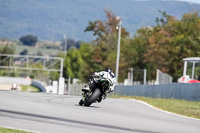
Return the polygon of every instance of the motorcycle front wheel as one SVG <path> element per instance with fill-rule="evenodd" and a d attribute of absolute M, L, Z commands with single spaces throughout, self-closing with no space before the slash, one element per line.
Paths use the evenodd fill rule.
<path fill-rule="evenodd" d="M 82 99 L 79 101 L 79 105 L 82 106 L 83 104 L 83 100 Z"/>
<path fill-rule="evenodd" d="M 84 100 L 84 106 L 89 106 L 94 102 L 95 102 L 98 97 L 99 97 L 101 93 L 100 89 L 96 88 L 89 97 Z"/>

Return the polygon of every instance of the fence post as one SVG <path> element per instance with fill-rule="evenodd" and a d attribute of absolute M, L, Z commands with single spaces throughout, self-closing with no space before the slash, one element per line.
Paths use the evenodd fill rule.
<path fill-rule="evenodd" d="M 187 61 L 184 62 L 184 67 L 183 76 L 185 76 L 187 71 Z"/>
<path fill-rule="evenodd" d="M 133 85 L 133 68 L 131 68 L 131 85 Z"/>
<path fill-rule="evenodd" d="M 195 62 L 193 62 L 192 75 L 192 79 L 194 79 L 195 66 Z"/>
<path fill-rule="evenodd" d="M 144 85 L 146 85 L 146 69 L 144 69 Z"/>
<path fill-rule="evenodd" d="M 157 69 L 156 78 L 156 82 L 155 83 L 156 85 L 159 84 L 159 69 Z"/>

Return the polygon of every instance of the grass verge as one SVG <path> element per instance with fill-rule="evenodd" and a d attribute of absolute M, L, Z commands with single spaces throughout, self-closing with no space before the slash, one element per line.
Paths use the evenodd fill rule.
<path fill-rule="evenodd" d="M 129 96 L 112 96 L 112 95 L 109 97 L 116 98 L 130 99 L 134 99 L 138 100 L 143 101 L 157 108 L 170 112 L 186 116 L 200 119 L 200 102 L 193 101 L 189 101 L 177 99 L 165 99 L 153 98 L 147 97 Z"/>
<path fill-rule="evenodd" d="M 0 133 L 32 133 L 30 132 L 23 131 L 21 130 L 17 130 L 13 129 L 5 128 L 0 127 Z"/>

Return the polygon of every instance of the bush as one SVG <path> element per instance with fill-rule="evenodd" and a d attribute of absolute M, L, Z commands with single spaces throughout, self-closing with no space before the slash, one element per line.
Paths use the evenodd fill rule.
<path fill-rule="evenodd" d="M 32 35 L 25 35 L 27 36 L 23 36 L 19 39 L 20 41 L 21 42 L 25 45 L 31 46 L 35 46 L 38 40 L 36 36 Z"/>

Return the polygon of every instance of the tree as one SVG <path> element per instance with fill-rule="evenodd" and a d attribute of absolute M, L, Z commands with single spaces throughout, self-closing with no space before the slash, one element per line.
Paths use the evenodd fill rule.
<path fill-rule="evenodd" d="M 85 32 L 90 31 L 92 31 L 94 36 L 98 36 L 97 37 L 96 41 L 94 41 L 95 45 L 94 50 L 94 55 L 92 55 L 92 59 L 93 63 L 89 63 L 92 67 L 93 68 L 89 70 L 96 71 L 101 71 L 109 67 L 113 69 L 115 71 L 117 45 L 118 33 L 118 29 L 116 29 L 116 28 L 120 21 L 111 11 L 105 9 L 106 19 L 103 23 L 103 21 L 97 20 L 93 22 L 90 21 L 88 27 L 86 27 Z M 129 33 L 122 27 L 121 36 L 122 34 L 122 39 L 128 37 Z M 119 65 L 120 69 L 119 73 L 124 73 L 124 67 L 123 63 Z M 125 74 L 122 75 L 123 78 Z M 121 77 L 120 80 L 122 79 Z"/>
<path fill-rule="evenodd" d="M 116 16 L 109 10 L 105 9 L 104 12 L 105 10 L 106 18 L 108 19 L 103 22 L 104 21 L 97 20 L 93 22 L 89 21 L 89 25 L 84 31 L 84 32 L 91 31 L 92 31 L 94 36 L 96 36 L 97 34 L 98 38 L 97 39 L 106 37 L 106 36 L 110 34 L 114 34 L 118 33 L 118 30 L 116 28 L 120 21 L 121 20 L 116 18 L 118 17 Z M 121 35 L 125 37 L 129 35 L 129 33 L 125 30 L 126 29 L 122 27 L 121 31 Z"/>
<path fill-rule="evenodd" d="M 80 69 L 83 63 L 83 60 L 80 53 L 79 49 L 76 49 L 74 48 L 69 50 L 65 61 L 64 68 L 64 77 L 67 78 L 69 77 L 74 78 L 78 78 L 79 76 Z"/>
<path fill-rule="evenodd" d="M 14 54 L 16 49 L 14 45 L 7 44 L 1 47 L 0 48 L 0 54 Z"/>
<path fill-rule="evenodd" d="M 71 49 L 72 48 L 80 48 L 81 42 L 82 41 L 76 41 L 72 39 L 67 39 L 67 43 L 66 41 L 67 45 L 67 50 Z M 65 47 L 65 40 L 62 40 L 61 45 L 64 51 Z"/>
<path fill-rule="evenodd" d="M 80 47 L 80 52 L 83 62 L 82 66 L 80 68 L 79 75 L 82 82 L 88 82 L 88 78 L 89 79 L 91 74 L 96 71 L 96 67 L 93 59 L 94 51 L 95 46 L 91 44 L 87 43 L 82 43 Z"/>
<path fill-rule="evenodd" d="M 29 50 L 25 49 L 19 53 L 21 54 L 19 55 L 28 55 L 28 51 Z"/>
<path fill-rule="evenodd" d="M 21 42 L 25 45 L 31 46 L 35 46 L 38 40 L 36 36 L 32 35 L 25 35 L 27 36 L 23 36 L 19 39 L 20 41 Z"/>
<path fill-rule="evenodd" d="M 143 60 L 149 70 L 157 71 L 156 70 L 156 69 L 160 69 L 161 71 L 169 73 L 173 78 L 176 82 L 178 78 L 181 77 L 183 69 L 183 64 L 182 59 L 188 57 L 200 56 L 200 38 L 199 40 L 200 33 L 200 17 L 199 17 L 197 12 L 193 12 L 188 14 L 184 14 L 181 20 L 177 20 L 172 16 L 166 14 L 166 12 L 165 12 L 162 19 L 157 19 L 159 22 L 156 26 L 152 28 L 152 32 L 148 38 L 148 42 L 146 47 L 146 51 L 144 54 L 144 60 Z M 152 72 L 151 77 L 152 77 L 156 76 Z"/>
<path fill-rule="evenodd" d="M 127 77 L 127 73 L 129 68 L 140 69 L 147 69 L 147 76 L 148 80 L 155 80 L 156 74 L 156 69 L 159 69 L 163 72 L 171 74 L 175 82 L 182 75 L 183 67 L 183 63 L 182 59 L 187 57 L 191 57 L 200 56 L 200 18 L 197 12 L 187 13 L 189 14 L 184 14 L 181 20 L 178 20 L 174 17 L 169 15 L 165 12 L 161 12 L 163 17 L 157 19 L 157 25 L 150 27 L 144 27 L 138 30 L 136 34 L 133 38 L 128 38 L 124 32 L 121 39 L 120 57 L 119 72 L 119 81 L 122 82 Z M 103 70 L 108 67 L 112 68 L 115 72 L 116 61 L 117 45 L 118 33 L 115 28 L 118 23 L 116 20 L 116 16 L 109 11 L 105 11 L 107 19 L 105 22 L 97 20 L 93 22 L 89 22 L 89 26 L 87 27 L 85 31 L 92 31 L 97 38 L 97 39 L 90 44 L 88 43 L 82 43 L 79 49 L 70 49 L 68 53 L 66 60 L 64 75 L 76 78 L 80 78 L 83 82 L 87 82 L 90 75 L 94 72 Z M 141 78 L 141 75 L 134 75 L 134 77 Z"/>
<path fill-rule="evenodd" d="M 0 47 L 0 54 L 14 54 L 16 49 L 14 45 L 7 44 Z M 8 61 L 8 56 L 0 56 L 0 62 L 1 60 L 0 65 L 4 66 L 8 66 L 10 62 L 10 58 Z M 11 60 L 12 61 L 13 61 L 12 57 Z"/>

